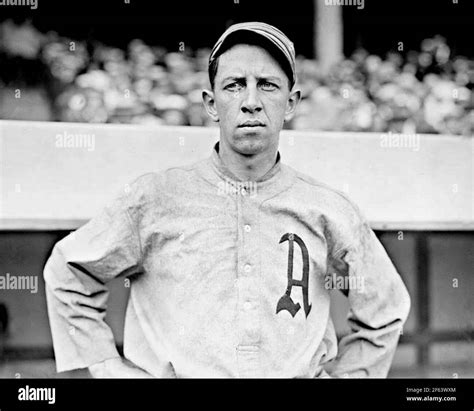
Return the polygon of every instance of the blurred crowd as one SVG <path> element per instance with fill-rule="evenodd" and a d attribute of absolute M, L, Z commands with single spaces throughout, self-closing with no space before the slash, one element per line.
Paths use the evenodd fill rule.
<path fill-rule="evenodd" d="M 149 45 L 138 39 L 132 40 L 124 50 L 98 43 L 93 44 L 60 37 L 54 32 L 43 34 L 27 23 L 19 26 L 7 20 L 0 27 L 0 53 L 2 59 L 17 58 L 40 61 L 45 71 L 43 80 L 53 104 L 56 120 L 63 121 L 105 123 L 127 123 L 204 126 L 216 126 L 205 113 L 201 100 L 201 89 L 209 87 L 207 64 L 209 49 L 191 50 L 184 46 L 178 50 L 171 52 L 161 47 Z M 324 73 L 316 61 L 298 56 L 298 81 L 303 97 L 297 114 L 287 128 L 306 130 L 332 130 L 410 133 L 440 133 L 472 136 L 474 132 L 474 59 L 453 55 L 446 39 L 437 36 L 422 41 L 420 49 L 401 53 L 392 51 L 381 57 L 360 49 Z"/>

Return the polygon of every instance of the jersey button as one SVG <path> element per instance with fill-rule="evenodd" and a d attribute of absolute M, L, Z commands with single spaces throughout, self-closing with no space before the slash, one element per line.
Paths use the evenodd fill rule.
<path fill-rule="evenodd" d="M 247 273 L 249 273 L 251 271 L 251 267 L 250 264 L 246 264 L 244 267 L 244 271 Z"/>
<path fill-rule="evenodd" d="M 246 330 L 246 333 L 248 337 L 249 338 L 254 342 L 258 341 L 259 337 L 259 333 L 258 329 L 252 327 Z"/>
<path fill-rule="evenodd" d="M 246 232 L 250 232 L 251 230 L 250 224 L 249 226 L 248 224 L 244 226 L 244 229 Z"/>
<path fill-rule="evenodd" d="M 252 306 L 251 302 L 247 301 L 246 301 L 243 306 L 246 311 L 249 311 L 250 310 Z"/>

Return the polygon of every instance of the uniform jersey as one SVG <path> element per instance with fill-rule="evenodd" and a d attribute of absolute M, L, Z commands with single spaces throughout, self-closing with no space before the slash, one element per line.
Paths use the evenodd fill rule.
<path fill-rule="evenodd" d="M 124 335 L 124 356 L 155 377 L 286 377 L 383 377 L 387 375 L 410 304 L 407 290 L 385 251 L 359 210 L 345 195 L 281 163 L 279 154 L 273 168 L 257 181 L 247 183 L 238 180 L 221 162 L 217 144 L 209 158 L 192 165 L 146 174 L 138 178 L 97 216 L 56 244 L 43 272 L 47 287 L 48 308 L 58 372 L 86 367 L 118 355 L 111 330 L 104 321 L 107 304 L 107 282 L 119 276 L 130 278 L 130 295 L 126 313 Z M 351 331 L 338 341 L 330 314 L 330 294 L 333 287 L 344 289 L 350 304 L 348 319 Z"/>

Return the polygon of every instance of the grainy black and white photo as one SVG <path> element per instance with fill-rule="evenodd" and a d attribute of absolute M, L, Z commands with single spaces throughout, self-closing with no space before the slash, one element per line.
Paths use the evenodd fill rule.
<path fill-rule="evenodd" d="M 404 379 L 402 403 L 421 401 L 455 406 L 457 392 L 448 384 L 430 388 L 405 381 L 440 379 L 449 381 L 474 377 L 474 205 L 473 182 L 474 88 L 474 47 L 469 33 L 474 17 L 465 0 L 448 0 L 411 7 L 409 2 L 318 0 L 278 3 L 227 0 L 219 2 L 182 0 L 167 5 L 128 0 L 106 1 L 103 11 L 85 4 L 55 5 L 45 0 L 27 1 L 0 0 L 0 388 L 7 379 Z M 57 389 L 24 383 L 15 395 L 17 400 L 52 405 L 59 399 Z"/>

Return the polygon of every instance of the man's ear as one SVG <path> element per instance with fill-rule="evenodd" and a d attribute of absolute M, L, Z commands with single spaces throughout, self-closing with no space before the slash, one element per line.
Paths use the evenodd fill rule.
<path fill-rule="evenodd" d="M 204 89 L 202 92 L 202 96 L 204 105 L 207 113 L 211 119 L 215 122 L 218 122 L 219 120 L 216 108 L 214 94 L 211 90 Z"/>
<path fill-rule="evenodd" d="M 288 98 L 287 105 L 285 113 L 285 119 L 284 117 L 285 122 L 287 122 L 291 120 L 295 114 L 296 108 L 301 98 L 301 91 L 298 89 L 293 89 L 290 93 L 289 97 Z"/>

